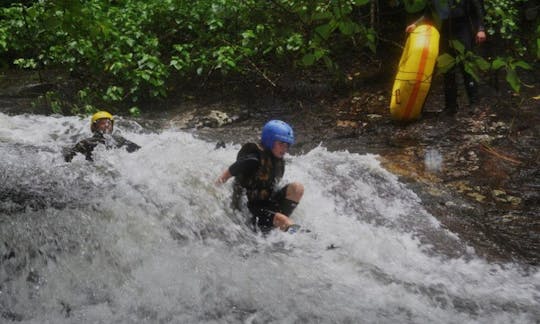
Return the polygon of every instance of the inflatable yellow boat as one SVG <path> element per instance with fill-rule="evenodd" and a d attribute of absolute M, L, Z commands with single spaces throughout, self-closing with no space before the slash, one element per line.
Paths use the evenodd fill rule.
<path fill-rule="evenodd" d="M 390 108 L 390 112 L 393 119 L 399 121 L 410 121 L 419 117 L 425 100 L 430 88 L 433 73 L 439 50 L 439 40 L 440 36 L 438 31 L 435 27 L 426 24 L 417 26 L 409 35 L 399 63 L 398 72 L 393 87 Z"/>

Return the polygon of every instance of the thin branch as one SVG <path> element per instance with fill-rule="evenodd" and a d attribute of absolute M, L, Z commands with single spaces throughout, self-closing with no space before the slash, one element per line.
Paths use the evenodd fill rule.
<path fill-rule="evenodd" d="M 492 155 L 502 160 L 518 165 L 522 164 L 522 162 L 514 158 L 508 156 L 502 153 L 497 152 L 494 148 L 486 144 L 481 144 L 481 147 L 483 151 Z"/>

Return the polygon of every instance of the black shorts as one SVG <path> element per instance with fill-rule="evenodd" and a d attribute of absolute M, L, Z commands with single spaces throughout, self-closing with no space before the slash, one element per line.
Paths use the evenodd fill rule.
<path fill-rule="evenodd" d="M 286 198 L 287 186 L 272 194 L 270 200 L 263 200 L 248 202 L 248 208 L 252 215 L 252 221 L 254 226 L 258 226 L 261 231 L 270 231 L 273 227 L 273 221 L 276 213 L 282 213 L 280 206 L 282 201 Z"/>

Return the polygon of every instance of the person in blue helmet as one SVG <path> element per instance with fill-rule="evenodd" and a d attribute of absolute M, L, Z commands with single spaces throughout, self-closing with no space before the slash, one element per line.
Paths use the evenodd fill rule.
<path fill-rule="evenodd" d="M 231 177 L 235 177 L 235 193 L 233 197 L 233 204 L 238 202 L 243 190 L 248 200 L 247 206 L 252 215 L 252 223 L 263 232 L 267 232 L 274 228 L 278 228 L 284 231 L 295 232 L 300 228 L 289 218 L 302 198 L 304 191 L 303 185 L 297 182 L 291 182 L 278 190 L 277 185 L 283 176 L 285 168 L 285 162 L 283 158 L 295 140 L 293 130 L 289 124 L 279 120 L 271 120 L 263 126 L 260 143 L 248 143 L 243 145 L 237 155 L 237 160 L 224 171 L 216 181 L 218 185 L 227 182 Z"/>

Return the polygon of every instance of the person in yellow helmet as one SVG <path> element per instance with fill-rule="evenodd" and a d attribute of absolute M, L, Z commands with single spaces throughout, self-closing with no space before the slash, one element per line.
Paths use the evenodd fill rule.
<path fill-rule="evenodd" d="M 65 161 L 70 162 L 78 153 L 83 154 L 88 161 L 93 161 L 92 153 L 96 146 L 100 144 L 104 145 L 108 149 L 125 147 L 128 152 L 133 152 L 141 148 L 140 146 L 132 142 L 117 134 L 113 135 L 114 117 L 109 112 L 103 111 L 97 111 L 91 118 L 90 128 L 94 136 L 82 140 L 64 154 Z"/>

